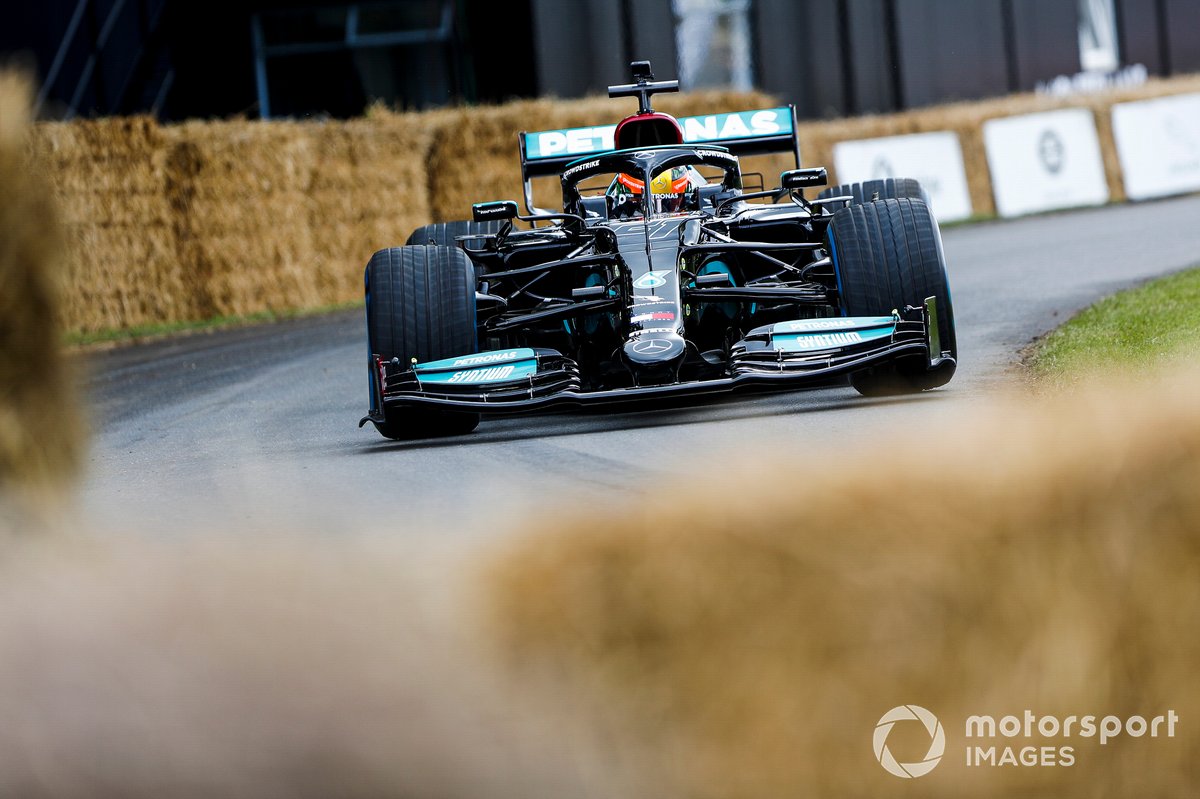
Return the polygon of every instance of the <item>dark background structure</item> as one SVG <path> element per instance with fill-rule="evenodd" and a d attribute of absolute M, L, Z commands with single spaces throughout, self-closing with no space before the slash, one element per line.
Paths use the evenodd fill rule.
<path fill-rule="evenodd" d="M 678 6 L 671 0 L 257 0 L 6 0 L 0 14 L 0 60 L 28 65 L 40 80 L 39 113 L 44 119 L 150 112 L 164 120 L 236 116 L 354 116 L 375 100 L 404 108 L 426 108 L 455 103 L 493 103 L 516 97 L 586 95 L 624 77 L 629 60 L 651 58 L 661 79 L 679 74 Z M 797 104 L 801 117 L 814 118 L 887 111 L 1033 89 L 1039 82 L 1079 72 L 1079 0 L 747 0 L 753 85 Z M 1153 76 L 1200 71 L 1200 3 L 1195 0 L 1114 0 L 1120 65 L 1143 64 Z"/>

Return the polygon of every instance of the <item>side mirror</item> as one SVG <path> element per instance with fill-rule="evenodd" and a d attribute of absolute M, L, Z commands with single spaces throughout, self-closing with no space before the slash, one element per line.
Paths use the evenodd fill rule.
<path fill-rule="evenodd" d="M 790 190 L 795 190 L 825 186 L 828 184 L 827 168 L 823 167 L 814 167 L 812 168 L 803 168 L 785 171 L 781 175 L 781 187 Z"/>
<path fill-rule="evenodd" d="M 518 216 L 518 207 L 516 201 L 494 201 L 474 204 L 472 208 L 473 220 L 479 222 L 498 220 L 510 220 Z"/>

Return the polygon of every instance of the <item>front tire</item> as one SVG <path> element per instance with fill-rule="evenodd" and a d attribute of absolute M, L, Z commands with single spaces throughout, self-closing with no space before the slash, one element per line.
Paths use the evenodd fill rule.
<path fill-rule="evenodd" d="M 827 242 L 835 264 L 843 310 L 850 316 L 888 315 L 907 306 L 920 307 L 928 296 L 936 297 L 941 348 L 956 360 L 957 350 L 953 310 L 940 231 L 926 203 L 919 199 L 890 199 L 849 206 L 838 210 L 830 223 Z M 852 374 L 850 383 L 865 397 L 913 393 L 942 386 L 952 378 L 956 366 L 948 361 L 936 369 L 928 370 L 926 358 L 920 355 Z"/>
<path fill-rule="evenodd" d="M 481 420 L 477 413 L 416 408 L 388 408 L 382 406 L 374 363 L 376 355 L 387 361 L 397 357 L 402 364 L 425 362 L 477 352 L 475 317 L 475 274 L 473 264 L 462 250 L 451 246 L 407 246 L 382 250 L 373 255 L 366 269 L 366 307 L 369 350 L 373 357 L 369 366 L 372 394 L 372 408 L 384 421 L 373 421 L 382 436 L 396 440 L 470 433 Z"/>

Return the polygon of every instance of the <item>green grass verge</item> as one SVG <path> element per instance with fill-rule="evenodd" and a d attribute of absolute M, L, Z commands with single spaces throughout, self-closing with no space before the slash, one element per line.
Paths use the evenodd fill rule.
<path fill-rule="evenodd" d="M 1029 361 L 1036 376 L 1051 382 L 1070 383 L 1087 374 L 1102 371 L 1154 368 L 1170 358 L 1200 356 L 1200 268 L 1194 268 L 1114 295 L 1085 310 L 1051 333 L 1035 346 Z"/>
<path fill-rule="evenodd" d="M 222 329 L 275 322 L 291 319 L 321 315 L 361 307 L 362 300 L 347 302 L 305 309 L 280 311 L 266 311 L 240 316 L 222 316 L 201 320 L 143 325 L 124 329 L 114 329 L 85 333 L 68 333 L 65 339 L 68 346 L 81 347 L 111 344 L 132 343 L 172 336 L 206 332 Z"/>

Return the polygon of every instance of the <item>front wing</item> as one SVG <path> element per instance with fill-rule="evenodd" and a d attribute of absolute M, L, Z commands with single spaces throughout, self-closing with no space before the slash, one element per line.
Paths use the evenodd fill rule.
<path fill-rule="evenodd" d="M 578 368 L 572 360 L 553 350 L 515 349 L 405 367 L 396 360 L 378 363 L 383 407 L 422 407 L 496 414 L 629 403 L 668 398 L 827 385 L 856 371 L 904 358 L 925 357 L 928 370 L 954 365 L 953 359 L 941 350 L 935 298 L 930 297 L 922 304 L 920 321 L 904 321 L 897 312 L 889 317 L 864 317 L 800 320 L 758 328 L 732 349 L 729 377 L 605 390 L 583 391 Z M 359 422 L 383 421 L 381 411 L 375 411 Z"/>

